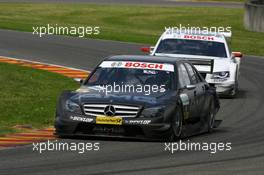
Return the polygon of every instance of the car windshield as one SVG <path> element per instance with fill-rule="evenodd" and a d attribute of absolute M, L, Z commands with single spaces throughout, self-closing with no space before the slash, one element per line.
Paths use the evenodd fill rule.
<path fill-rule="evenodd" d="M 159 86 L 164 85 L 165 90 L 169 90 L 172 88 L 173 76 L 173 72 L 161 70 L 136 69 L 128 68 L 106 68 L 98 67 L 96 70 L 85 84 L 85 85 L 89 86 L 104 85 L 114 85 L 112 84 L 119 85 L 151 85 L 149 86 L 157 85 Z"/>
<path fill-rule="evenodd" d="M 166 39 L 161 41 L 156 51 L 156 53 L 170 54 L 177 54 L 196 55 L 209 56 L 218 57 L 222 57 L 226 58 L 227 56 L 224 43 L 212 41 L 193 40 L 177 39 Z"/>

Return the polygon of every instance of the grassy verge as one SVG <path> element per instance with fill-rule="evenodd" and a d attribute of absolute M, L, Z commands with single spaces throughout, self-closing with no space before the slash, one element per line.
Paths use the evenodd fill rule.
<path fill-rule="evenodd" d="M 21 67 L 17 65 L 8 64 L 4 63 L 0 63 L 0 98 L 1 96 L 0 105 L 0 135 L 8 133 L 16 132 L 13 126 L 22 124 L 23 125 L 27 124 L 31 125 L 35 128 L 40 128 L 49 126 L 53 125 L 57 99 L 61 91 L 65 89 L 72 89 L 77 88 L 78 84 L 71 79 L 62 76 L 54 73 L 46 72 L 48 71 L 36 70 L 25 67 Z"/>
<path fill-rule="evenodd" d="M 263 33 L 250 32 L 245 30 L 243 24 L 244 9 L 221 8 L 189 7 L 166 7 L 148 6 L 106 5 L 76 4 L 53 4 L 25 3 L 21 4 L 17 3 L 0 3 L 0 28 L 27 31 L 33 31 L 31 26 L 45 26 L 48 24 L 57 24 L 63 26 L 101 26 L 101 34 L 96 36 L 99 38 L 113 40 L 135 42 L 141 43 L 154 44 L 163 31 L 165 26 L 179 26 L 179 24 L 187 26 L 208 26 L 206 27 L 215 26 L 232 27 L 233 35 L 233 39 L 232 44 L 233 50 L 240 51 L 246 54 L 257 55 L 264 55 L 264 37 Z"/>

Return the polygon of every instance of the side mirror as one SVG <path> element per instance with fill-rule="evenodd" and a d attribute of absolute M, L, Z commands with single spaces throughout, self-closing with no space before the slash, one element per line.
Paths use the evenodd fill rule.
<path fill-rule="evenodd" d="M 185 87 L 189 90 L 192 90 L 196 88 L 196 86 L 194 85 L 188 85 Z"/>
<path fill-rule="evenodd" d="M 142 46 L 141 51 L 146 53 L 150 53 L 151 50 L 150 47 L 143 47 Z"/>
<path fill-rule="evenodd" d="M 84 80 L 82 79 L 79 80 L 80 85 L 82 85 L 84 82 Z"/>
<path fill-rule="evenodd" d="M 149 46 L 151 47 L 142 47 L 141 50 L 143 52 L 151 54 L 154 49 L 154 46 Z"/>
<path fill-rule="evenodd" d="M 236 57 L 242 58 L 243 54 L 240 52 L 232 52 L 232 54 L 235 58 Z"/>

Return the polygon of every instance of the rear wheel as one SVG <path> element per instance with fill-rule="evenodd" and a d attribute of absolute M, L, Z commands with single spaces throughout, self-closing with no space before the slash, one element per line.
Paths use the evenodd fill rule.
<path fill-rule="evenodd" d="M 182 120 L 183 120 L 182 117 L 182 112 L 179 110 L 177 110 L 176 114 L 172 121 L 171 126 L 169 140 L 171 141 L 175 141 L 181 138 L 182 132 L 183 123 Z"/>

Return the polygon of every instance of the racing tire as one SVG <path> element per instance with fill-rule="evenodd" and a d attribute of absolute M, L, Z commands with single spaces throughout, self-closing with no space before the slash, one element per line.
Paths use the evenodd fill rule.
<path fill-rule="evenodd" d="M 213 100 L 212 101 L 210 105 L 210 109 L 208 113 L 207 121 L 208 133 L 209 133 L 213 132 L 215 121 L 215 117 L 216 111 L 215 113 L 215 108 Z"/>
<path fill-rule="evenodd" d="M 175 117 L 172 119 L 170 131 L 168 140 L 171 141 L 176 141 L 180 139 L 182 135 L 183 121 L 183 116 L 181 110 L 177 110 L 176 113 Z"/>
<path fill-rule="evenodd" d="M 238 84 L 237 81 L 234 87 L 235 88 L 231 90 L 233 91 L 229 91 L 231 92 L 226 96 L 229 98 L 235 98 L 238 92 Z"/>
<path fill-rule="evenodd" d="M 235 98 L 238 92 L 238 76 L 236 71 L 236 78 L 234 87 L 227 96 L 229 98 Z"/>

